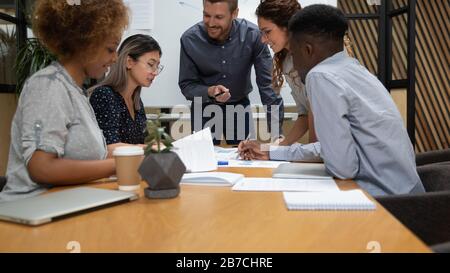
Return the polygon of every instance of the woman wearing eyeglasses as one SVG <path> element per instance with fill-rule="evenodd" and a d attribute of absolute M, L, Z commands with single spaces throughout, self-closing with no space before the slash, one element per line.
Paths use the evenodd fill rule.
<path fill-rule="evenodd" d="M 95 112 L 98 123 L 103 132 L 109 150 L 113 150 L 115 147 L 125 144 L 144 144 L 146 121 L 146 116 L 144 106 L 140 96 L 141 88 L 150 86 L 158 74 L 162 71 L 163 67 L 160 63 L 162 52 L 160 47 L 156 40 L 147 35 L 138 34 L 129 37 L 123 42 L 119 49 L 117 62 L 112 66 L 109 74 L 100 84 L 91 88 L 90 102 Z"/>

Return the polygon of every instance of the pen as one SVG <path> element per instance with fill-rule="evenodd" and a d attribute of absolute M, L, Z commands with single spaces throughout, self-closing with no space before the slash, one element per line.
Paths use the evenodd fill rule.
<path fill-rule="evenodd" d="M 228 161 L 218 161 L 217 165 L 220 166 L 225 166 L 229 164 Z"/>
<path fill-rule="evenodd" d="M 220 93 L 219 93 L 213 96 L 216 98 L 224 94 L 226 92 L 222 92 Z"/>
<path fill-rule="evenodd" d="M 250 140 L 250 134 L 248 134 L 248 135 L 244 142 L 245 142 L 246 145 Z M 245 153 L 244 156 L 241 156 L 242 159 L 246 160 Z"/>
<path fill-rule="evenodd" d="M 216 98 L 223 95 L 224 94 L 226 93 L 224 92 L 220 92 L 220 93 L 213 96 Z"/>

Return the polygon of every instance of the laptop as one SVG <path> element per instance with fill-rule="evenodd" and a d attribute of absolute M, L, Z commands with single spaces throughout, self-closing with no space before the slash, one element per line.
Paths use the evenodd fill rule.
<path fill-rule="evenodd" d="M 10 202 L 0 203 L 0 220 L 4 220 L 27 225 L 36 226 L 51 222 L 55 219 L 72 214 L 103 206 L 131 201 L 138 199 L 138 195 L 133 192 L 125 192 L 113 190 L 100 189 L 87 187 L 81 187 L 37 196 Z"/>

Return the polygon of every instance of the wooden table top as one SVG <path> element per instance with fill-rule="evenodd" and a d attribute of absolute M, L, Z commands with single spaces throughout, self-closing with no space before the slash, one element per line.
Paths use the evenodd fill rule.
<path fill-rule="evenodd" d="M 142 183 L 139 199 L 132 202 L 100 209 L 72 216 L 38 227 L 31 227 L 0 221 L 0 252 L 69 252 L 70 246 L 74 242 L 81 248 L 81 252 L 187 252 L 191 253 L 206 252 L 282 253 L 313 252 L 370 252 L 374 251 L 389 252 L 430 252 L 429 248 L 381 206 L 377 203 L 377 211 L 287 211 L 281 192 L 233 192 L 229 187 L 215 187 L 182 185 L 179 197 L 167 200 L 149 200 L 142 195 L 146 183 Z M 220 171 L 241 173 L 249 177 L 271 177 L 272 169 L 251 169 L 225 168 Z M 118 184 L 111 182 L 97 182 L 87 185 L 101 188 L 116 189 Z M 340 188 L 346 190 L 358 188 L 354 181 L 337 181 Z"/>

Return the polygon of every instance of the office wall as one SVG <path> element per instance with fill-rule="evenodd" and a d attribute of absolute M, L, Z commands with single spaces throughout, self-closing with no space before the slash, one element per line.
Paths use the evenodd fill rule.
<path fill-rule="evenodd" d="M 407 90 L 405 89 L 393 89 L 395 90 L 391 90 L 391 95 L 402 117 L 405 126 L 406 128 L 407 122 Z"/>
<path fill-rule="evenodd" d="M 145 107 L 172 107 L 178 105 L 184 105 L 191 104 L 183 96 L 178 86 L 180 44 L 179 39 L 184 32 L 193 25 L 202 20 L 202 0 L 158 0 L 154 2 L 155 17 L 153 29 L 149 30 L 138 30 L 130 29 L 124 36 L 124 38 L 133 34 L 140 33 L 144 33 L 152 35 L 161 45 L 163 53 L 161 63 L 165 66 L 164 70 L 156 79 L 150 88 L 143 88 L 142 97 Z M 254 11 L 261 0 L 243 0 L 239 2 L 239 17 L 244 18 L 254 23 L 258 22 Z M 252 104 L 261 105 L 261 101 L 255 79 L 255 74 L 253 69 L 251 78 L 254 91 L 250 93 L 250 100 Z M 294 105 L 295 103 L 290 93 L 290 88 L 286 84 L 281 93 L 286 105 Z M 319 3 L 324 3 L 336 6 L 336 0 L 300 0 L 299 2 L 304 6 Z M 172 16 L 167 16 L 170 14 L 176 14 L 176 19 Z"/>
<path fill-rule="evenodd" d="M 6 169 L 8 157 L 10 141 L 10 132 L 11 122 L 16 109 L 17 102 L 17 98 L 15 94 L 4 94 L 0 93 L 0 176 L 4 176 L 6 172 Z"/>
<path fill-rule="evenodd" d="M 416 104 L 416 125 L 417 129 L 416 134 L 417 143 L 419 151 L 425 151 L 449 148 L 450 144 L 450 64 L 450 1 L 446 0 L 419 0 L 417 8 L 417 22 L 416 26 L 417 34 L 416 44 L 417 48 L 416 57 L 417 66 L 416 67 L 416 93 L 417 97 Z"/>

